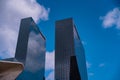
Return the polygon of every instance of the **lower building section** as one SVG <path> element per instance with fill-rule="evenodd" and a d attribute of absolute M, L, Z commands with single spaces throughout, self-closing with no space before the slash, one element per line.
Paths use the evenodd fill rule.
<path fill-rule="evenodd" d="M 70 80 L 81 80 L 81 78 L 79 72 L 78 66 L 76 58 L 76 56 L 71 56 L 70 61 Z"/>

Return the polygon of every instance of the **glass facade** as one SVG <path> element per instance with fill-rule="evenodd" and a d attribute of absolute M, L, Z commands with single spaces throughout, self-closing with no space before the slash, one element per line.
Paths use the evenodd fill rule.
<path fill-rule="evenodd" d="M 70 20 L 65 21 L 67 20 L 65 20 L 61 20 L 63 21 L 57 21 L 56 24 L 55 39 L 55 80 L 69 80 L 70 64 L 70 56 L 73 56 L 74 54 L 74 48 L 73 44 L 74 45 L 73 41 L 72 26 L 72 21 Z"/>
<path fill-rule="evenodd" d="M 45 75 L 45 46 L 46 44 L 45 39 L 44 37 L 35 23 L 31 17 L 29 18 L 25 18 L 21 20 L 20 28 L 19 32 L 17 45 L 16 49 L 15 58 L 11 58 L 7 59 L 4 60 L 11 61 L 15 61 L 20 62 L 24 64 L 24 69 L 22 73 L 15 79 L 18 80 L 45 80 L 44 73 Z"/>
<path fill-rule="evenodd" d="M 77 72 L 81 73 L 74 77 L 81 77 L 82 78 L 78 80 L 87 80 L 87 76 L 86 66 L 85 57 L 84 50 L 79 37 L 78 35 L 72 19 L 73 18 L 70 18 L 68 19 L 57 21 L 56 21 L 55 42 L 55 80 L 75 80 L 75 78 L 74 79 L 70 79 L 70 62 L 71 56 L 76 56 L 77 59 L 76 64 L 78 66 L 78 70 L 80 70 Z M 86 78 L 84 78 L 85 76 Z M 86 72 L 83 72 L 84 71 Z"/>
<path fill-rule="evenodd" d="M 74 48 L 77 61 L 78 65 L 81 78 L 81 80 L 88 80 L 87 74 L 86 63 L 85 54 L 84 49 L 79 36 L 75 26 L 75 24 L 73 28 L 74 36 Z"/>
<path fill-rule="evenodd" d="M 78 67 L 77 63 L 76 56 L 71 56 L 70 61 L 70 80 L 81 80 Z"/>

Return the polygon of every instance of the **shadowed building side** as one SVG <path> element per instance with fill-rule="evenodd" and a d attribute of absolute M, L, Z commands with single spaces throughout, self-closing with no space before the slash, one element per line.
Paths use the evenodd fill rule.
<path fill-rule="evenodd" d="M 74 39 L 74 46 L 75 54 L 77 62 L 80 75 L 81 79 L 82 80 L 88 80 L 87 72 L 86 63 L 85 53 L 84 48 L 79 36 L 75 25 L 74 25 L 73 29 Z"/>
<path fill-rule="evenodd" d="M 71 56 L 70 61 L 70 80 L 81 80 L 78 67 L 77 61 L 75 56 Z"/>
<path fill-rule="evenodd" d="M 28 42 L 30 30 L 30 28 L 32 20 L 31 18 L 26 18 L 28 19 L 22 19 L 21 22 L 19 32 L 17 44 L 16 49 L 15 58 L 19 61 L 25 64 L 27 54 Z"/>

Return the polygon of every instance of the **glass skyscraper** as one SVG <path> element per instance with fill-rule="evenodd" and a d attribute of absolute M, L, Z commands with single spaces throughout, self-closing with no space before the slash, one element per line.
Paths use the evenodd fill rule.
<path fill-rule="evenodd" d="M 88 80 L 87 75 L 86 65 L 85 54 L 83 46 L 80 40 L 80 38 L 78 34 L 77 30 L 73 22 L 72 18 L 68 18 L 70 19 L 67 19 L 56 21 L 55 34 L 55 80 Z"/>
<path fill-rule="evenodd" d="M 45 38 L 40 31 L 38 27 L 35 23 L 31 17 L 27 18 L 25 18 L 21 20 L 21 22 L 19 32 L 17 44 L 16 49 L 15 58 L 6 59 L 6 60 L 11 61 L 15 61 L 20 62 L 24 64 L 24 69 L 22 73 L 15 79 L 18 80 L 43 80 L 46 78 L 44 77 L 45 71 L 45 44 L 46 46 Z"/>
<path fill-rule="evenodd" d="M 18 76 L 17 80 L 42 80 L 44 79 L 45 65 L 45 39 L 41 32 L 39 30 L 37 26 L 34 22 L 32 18 L 24 18 L 26 19 L 22 19 L 21 22 L 20 29 L 19 33 L 17 46 L 16 49 L 16 53 L 15 58 L 19 61 L 25 64 L 25 68 L 24 70 L 20 76 Z"/>

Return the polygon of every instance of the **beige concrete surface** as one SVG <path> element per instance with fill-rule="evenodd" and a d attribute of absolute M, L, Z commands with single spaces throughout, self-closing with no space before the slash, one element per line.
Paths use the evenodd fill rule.
<path fill-rule="evenodd" d="M 23 64 L 18 62 L 4 61 L 0 61 L 0 80 L 15 80 L 18 75 L 22 72 L 24 67 L 23 68 Z"/>

